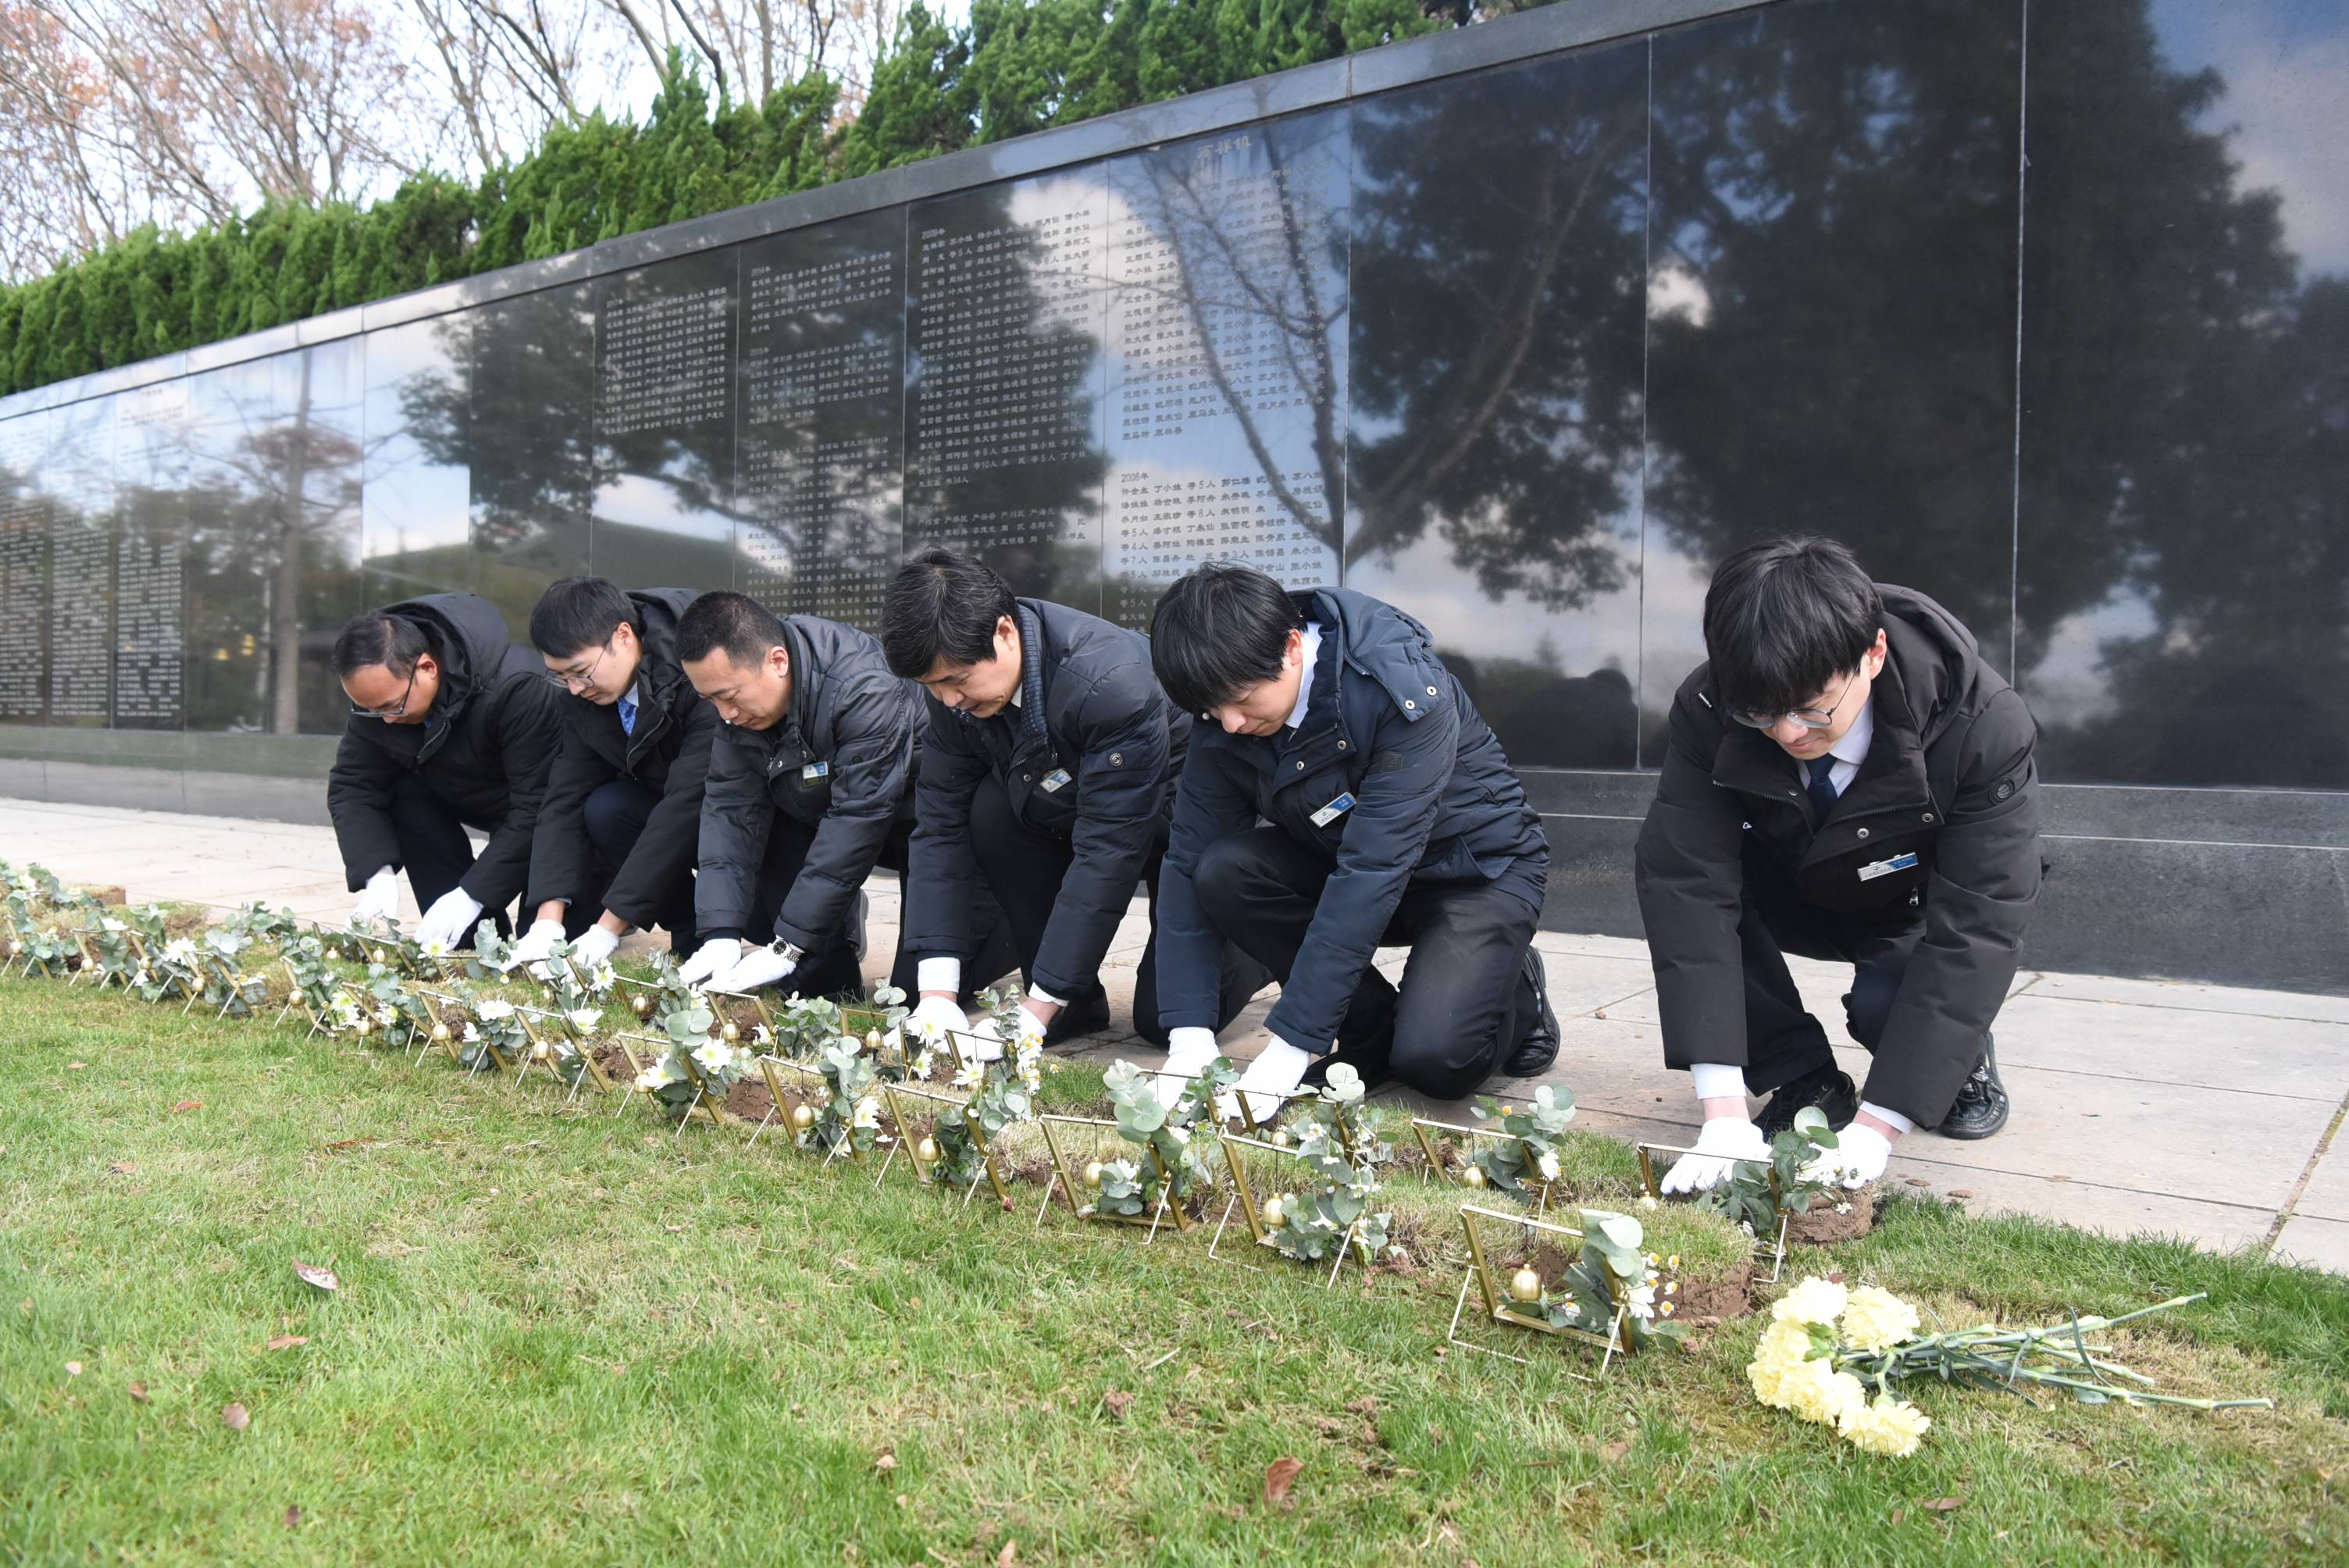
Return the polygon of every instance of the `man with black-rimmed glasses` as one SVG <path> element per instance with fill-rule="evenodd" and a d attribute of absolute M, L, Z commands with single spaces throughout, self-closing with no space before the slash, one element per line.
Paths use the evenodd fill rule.
<path fill-rule="evenodd" d="M 1708 1188 L 1815 1106 L 1839 1132 L 1838 1146 L 1818 1163 L 1852 1187 L 1882 1176 L 1893 1142 L 1919 1126 L 1958 1139 L 1989 1138 L 2008 1118 L 1990 1028 L 2010 986 L 2044 869 L 2036 825 L 2035 724 L 2019 695 L 1985 662 L 1972 634 L 1940 605 L 1913 590 L 1874 583 L 1845 546 L 1821 539 L 1776 539 L 1748 546 L 1722 562 L 1706 595 L 1702 624 L 1709 658 L 1682 683 L 1670 710 L 1666 758 L 1636 849 L 1636 883 L 1654 969 L 1667 1066 L 1690 1070 L 1704 1119 L 1698 1143 L 1665 1178 L 1668 1191 Z M 1834 1060 L 1824 1027 L 1805 1007 L 1784 954 L 1851 964 L 1846 1029 L 1874 1058 L 1863 1090 Z M 1746 1097 L 1770 1096 L 1756 1119 Z"/>
<path fill-rule="evenodd" d="M 404 867 L 424 917 L 419 932 L 454 948 L 469 940 L 483 911 L 508 932 L 508 907 L 523 891 L 546 776 L 561 736 L 558 698 L 530 650 L 511 644 L 498 610 L 471 593 L 423 596 L 362 614 L 342 628 L 332 652 L 352 710 L 328 779 L 327 804 L 352 891 L 361 893 L 353 923 L 383 921 L 398 909 L 397 874 Z M 486 831 L 488 843 L 476 856 L 466 829 Z"/>

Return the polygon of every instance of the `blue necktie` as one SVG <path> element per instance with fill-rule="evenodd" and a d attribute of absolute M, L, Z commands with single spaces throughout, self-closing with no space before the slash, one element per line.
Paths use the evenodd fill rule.
<path fill-rule="evenodd" d="M 1830 778 L 1836 759 L 1831 753 L 1806 761 L 1808 777 L 1806 789 L 1819 821 L 1824 822 L 1839 795 Z"/>
<path fill-rule="evenodd" d="M 617 714 L 625 733 L 632 737 L 634 725 L 636 717 L 637 706 L 631 696 L 624 696 L 616 703 Z"/>

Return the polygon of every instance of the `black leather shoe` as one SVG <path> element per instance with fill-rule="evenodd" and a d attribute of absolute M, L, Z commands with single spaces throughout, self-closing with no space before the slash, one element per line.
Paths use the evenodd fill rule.
<path fill-rule="evenodd" d="M 1043 1044 L 1048 1048 L 1074 1043 L 1108 1027 L 1111 1018 L 1110 1006 L 1104 990 L 1097 986 L 1087 995 L 1061 1006 L 1045 1029 Z"/>
<path fill-rule="evenodd" d="M 1561 1034 L 1559 1025 L 1547 994 L 1546 975 L 1539 953 L 1529 946 L 1525 957 L 1525 973 L 1532 985 L 1537 1013 L 1533 1025 L 1504 1064 L 1503 1073 L 1512 1078 L 1529 1078 L 1540 1076 L 1552 1067 L 1559 1051 Z"/>
<path fill-rule="evenodd" d="M 1994 1037 L 1986 1032 L 1982 1056 L 1963 1085 L 1951 1111 L 1938 1130 L 1944 1137 L 1966 1140 L 1986 1139 L 2002 1130 L 2009 1117 L 2010 1100 L 1995 1065 Z"/>
<path fill-rule="evenodd" d="M 1832 1129 L 1840 1132 L 1857 1115 L 1858 1100 L 1856 1087 L 1848 1075 L 1831 1063 L 1783 1086 L 1774 1093 L 1755 1121 L 1765 1140 L 1792 1130 L 1796 1114 L 1805 1108 L 1816 1107 L 1826 1114 Z"/>
<path fill-rule="evenodd" d="M 1300 1080 L 1300 1087 L 1317 1091 L 1325 1085 L 1329 1068 L 1342 1062 L 1355 1068 L 1367 1092 L 1389 1081 L 1392 1076 L 1390 1057 L 1383 1049 L 1375 1055 L 1353 1052 L 1341 1047 L 1316 1058 L 1309 1064 Z"/>

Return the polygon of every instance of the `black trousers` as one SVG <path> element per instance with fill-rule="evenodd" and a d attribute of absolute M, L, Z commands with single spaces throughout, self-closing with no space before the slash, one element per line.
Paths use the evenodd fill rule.
<path fill-rule="evenodd" d="M 466 830 L 468 827 L 492 833 L 502 823 L 502 818 L 469 820 L 411 773 L 393 787 L 388 807 L 397 847 L 420 912 L 429 910 L 437 900 L 455 889 L 477 859 Z M 511 936 L 513 928 L 508 908 L 484 909 L 481 917 L 492 919 L 500 936 Z M 470 930 L 460 944 L 471 948 L 472 937 Z"/>
<path fill-rule="evenodd" d="M 774 923 L 812 845 L 815 830 L 777 811 L 771 825 L 766 850 L 754 887 L 747 940 L 759 944 L 771 939 Z M 821 948 L 810 950 L 784 987 L 809 995 L 862 995 L 864 984 L 857 951 L 864 944 L 858 906 L 851 905 L 851 927 Z M 978 958 L 965 965 L 962 1001 L 967 1007 L 978 991 L 1013 966 L 1012 939 L 991 903 L 982 898 L 975 902 L 974 923 L 986 932 Z M 904 876 L 912 824 L 901 822 L 892 831 L 876 864 Z M 914 996 L 918 960 L 903 944 L 901 921 L 899 944 L 892 962 L 890 983 Z"/>
<path fill-rule="evenodd" d="M 1029 827 L 1017 817 L 999 781 L 990 775 L 980 781 L 971 801 L 969 830 L 975 858 L 1000 909 L 1009 937 L 1009 950 L 1030 984 L 1048 924 L 1075 853 L 1071 842 Z M 1167 1032 L 1160 1021 L 1156 979 L 1156 913 L 1160 872 L 1166 844 L 1166 822 L 1162 819 L 1143 872 L 1153 929 L 1137 970 L 1133 1008 L 1133 1031 L 1154 1046 L 1165 1047 Z M 1227 1026 L 1272 976 L 1267 967 L 1227 942 L 1225 947 L 1217 1027 Z M 967 976 L 985 971 L 985 959 L 965 966 Z M 1071 1006 L 1086 1000 L 1087 995 L 1062 998 Z M 1008 963 L 993 969 L 991 977 L 1008 972 Z M 1091 993 L 1102 989 L 1097 975 L 1092 979 Z"/>
<path fill-rule="evenodd" d="M 1537 905 L 1507 885 L 1477 883 L 1413 884 L 1402 895 L 1381 944 L 1411 948 L 1400 990 L 1374 967 L 1366 967 L 1338 1032 L 1337 1051 L 1356 1061 L 1386 1058 L 1392 1074 L 1405 1086 L 1439 1099 L 1461 1099 L 1481 1086 L 1537 1025 L 1539 1008 L 1523 961 L 1539 918 Z M 1203 855 L 1195 880 L 1202 907 L 1221 934 L 1287 983 L 1333 867 L 1276 827 L 1260 827 L 1213 842 Z"/>
<path fill-rule="evenodd" d="M 1744 983 L 1747 1047 L 1746 1084 L 1750 1092 L 1761 1096 L 1834 1062 L 1825 1027 L 1805 1006 L 1785 961 L 1785 954 L 1854 965 L 1852 989 L 1843 997 L 1847 1034 L 1872 1053 L 1881 1038 L 1909 963 L 1925 927 L 1921 909 L 1907 906 L 1868 915 L 1839 914 L 1803 902 L 1788 873 L 1766 857 L 1750 850 L 1744 858 L 1744 902 L 1739 929 Z"/>
<path fill-rule="evenodd" d="M 566 908 L 566 934 L 575 937 L 601 914 L 605 892 L 637 841 L 661 793 L 635 780 L 615 779 L 595 789 L 583 802 L 584 825 L 592 848 L 589 886 Z M 700 945 L 695 923 L 693 875 L 687 870 L 663 897 L 653 923 L 670 933 L 672 953 L 681 960 Z"/>

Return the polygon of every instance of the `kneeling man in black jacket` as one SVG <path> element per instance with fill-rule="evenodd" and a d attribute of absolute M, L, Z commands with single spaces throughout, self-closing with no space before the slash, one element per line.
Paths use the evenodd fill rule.
<path fill-rule="evenodd" d="M 556 694 L 530 650 L 512 645 L 496 607 L 472 594 L 423 596 L 357 616 L 338 634 L 333 656 L 353 709 L 328 779 L 327 804 L 352 890 L 362 893 L 352 923 L 386 920 L 398 908 L 397 870 L 405 866 L 423 917 L 416 934 L 453 949 L 469 944 L 478 916 L 488 910 L 502 931 L 509 930 L 507 908 L 523 892 L 535 824 L 560 730 Z M 486 830 L 489 841 L 477 858 L 466 834 L 468 826 Z"/>
<path fill-rule="evenodd" d="M 1154 614 L 1152 660 L 1168 697 L 1198 716 L 1182 775 L 1160 889 L 1161 1016 L 1170 1030 L 1169 1074 L 1195 1074 L 1216 1055 L 1221 943 L 1227 940 L 1279 977 L 1283 994 L 1267 1021 L 1273 1038 L 1241 1079 L 1253 1113 L 1271 1111 L 1331 1049 L 1373 1084 L 1390 1076 L 1440 1099 L 1469 1094 L 1496 1070 L 1522 1078 L 1546 1070 L 1558 1048 L 1537 954 L 1529 946 L 1543 901 L 1548 847 L 1499 744 L 1418 623 L 1394 607 L 1342 588 L 1287 593 L 1271 578 L 1242 566 L 1211 563 L 1170 586 Z M 1412 949 L 1400 991 L 1372 966 L 1380 944 Z"/>
<path fill-rule="evenodd" d="M 968 1027 L 955 997 L 968 980 L 986 985 L 996 975 L 971 973 L 989 891 L 1007 921 L 1027 985 L 1025 1026 L 1050 1045 L 1096 1032 L 1109 1022 L 1108 998 L 1097 975 L 1139 882 L 1147 884 L 1154 920 L 1175 779 L 1193 724 L 1188 713 L 1170 706 L 1151 669 L 1148 638 L 1065 605 L 1014 596 L 1005 580 L 978 559 L 933 549 L 908 561 L 893 578 L 885 602 L 882 641 L 892 667 L 927 692 L 927 725 L 905 896 L 905 944 L 917 954 L 921 997 L 915 1022 L 958 1030 Z M 1161 1047 L 1155 931 L 1138 965 L 1132 1012 L 1135 1033 Z M 1224 956 L 1218 1024 L 1229 1022 L 1269 977 L 1262 966 L 1230 950 Z"/>
<path fill-rule="evenodd" d="M 1911 590 L 1873 583 L 1847 548 L 1822 539 L 1790 539 L 1749 545 L 1721 563 L 1707 594 L 1702 623 L 1709 659 L 1682 683 L 1670 714 L 1667 756 L 1636 850 L 1636 884 L 1656 975 L 1667 1066 L 1691 1069 L 1705 1121 L 1694 1153 L 1682 1157 L 1664 1182 L 1669 1191 L 1702 1190 L 1724 1177 L 1733 1157 L 1766 1158 L 1768 1139 L 1814 1105 L 1840 1130 L 1839 1146 L 1819 1163 L 1853 1187 L 1882 1176 L 1892 1142 L 1920 1125 L 1968 1140 L 1993 1135 L 2008 1117 L 1989 1029 L 2016 972 L 2021 939 L 2041 882 L 2033 719 L 2020 696 L 1982 661 L 1974 637 L 1937 603 Z M 1846 1027 L 1875 1057 L 1863 1094 L 1834 1063 L 1824 1027 L 1804 1007 L 1783 954 L 1852 964 Z M 1772 1096 L 1755 1123 L 1747 1094 Z"/>
<path fill-rule="evenodd" d="M 876 639 L 855 628 L 808 614 L 782 620 L 742 594 L 719 591 L 698 596 L 678 625 L 678 652 L 688 676 L 719 717 L 699 827 L 697 921 L 707 944 L 681 972 L 686 981 L 735 993 L 779 984 L 807 995 L 861 992 L 864 882 L 894 841 L 898 870 L 910 824 L 920 700 L 917 688 L 891 673 Z M 911 964 L 900 956 L 892 982 L 910 990 Z"/>

